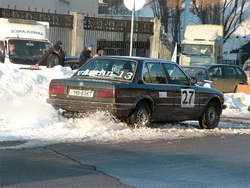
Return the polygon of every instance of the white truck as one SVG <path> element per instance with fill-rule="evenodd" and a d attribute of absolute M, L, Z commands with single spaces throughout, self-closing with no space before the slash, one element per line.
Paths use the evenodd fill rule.
<path fill-rule="evenodd" d="M 196 65 L 194 64 L 198 63 L 202 63 L 215 64 L 222 63 L 223 43 L 223 26 L 219 25 L 188 25 L 185 32 L 184 36 L 184 40 L 182 42 L 182 48 L 180 56 L 179 64 L 182 66 Z"/>
<path fill-rule="evenodd" d="M 42 56 L 45 52 L 47 50 L 52 47 L 52 43 L 49 40 L 49 22 L 40 22 L 33 20 L 16 19 L 8 18 L 10 19 L 4 18 L 0 18 L 0 63 L 11 65 L 19 69 L 32 69 L 37 62 Z M 37 69 L 41 69 L 47 65 L 43 64 Z M 9 51 L 13 49 L 15 51 Z"/>

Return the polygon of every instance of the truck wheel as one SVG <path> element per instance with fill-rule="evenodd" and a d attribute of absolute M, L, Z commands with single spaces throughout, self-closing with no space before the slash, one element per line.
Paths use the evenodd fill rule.
<path fill-rule="evenodd" d="M 206 108 L 206 109 L 203 114 L 199 119 L 199 123 L 202 129 L 213 129 L 217 127 L 219 123 L 220 117 L 220 111 L 221 111 L 218 105 L 215 101 L 210 101 L 212 102 L 209 102 Z"/>
<path fill-rule="evenodd" d="M 131 115 L 130 115 L 128 119 L 128 123 L 131 127 L 136 128 L 147 127 L 149 125 L 151 117 L 151 110 L 149 106 L 149 105 L 144 102 L 140 102 L 140 104 L 139 102 Z"/>

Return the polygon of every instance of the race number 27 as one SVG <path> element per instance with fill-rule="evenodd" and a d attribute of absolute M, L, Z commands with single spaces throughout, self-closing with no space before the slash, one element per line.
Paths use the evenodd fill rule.
<path fill-rule="evenodd" d="M 195 95 L 195 90 L 191 89 L 181 89 L 181 107 L 187 107 L 191 108 L 194 107 Z"/>

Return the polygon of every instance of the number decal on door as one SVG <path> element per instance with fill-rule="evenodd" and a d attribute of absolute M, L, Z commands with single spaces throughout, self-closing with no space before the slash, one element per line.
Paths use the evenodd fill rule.
<path fill-rule="evenodd" d="M 194 107 L 195 95 L 195 90 L 191 89 L 181 89 L 181 107 L 187 107 L 191 108 Z"/>

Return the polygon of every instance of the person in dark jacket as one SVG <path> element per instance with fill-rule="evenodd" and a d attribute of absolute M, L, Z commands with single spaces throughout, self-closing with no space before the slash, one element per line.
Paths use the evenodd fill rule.
<path fill-rule="evenodd" d="M 94 46 L 92 43 L 87 43 L 85 46 L 84 50 L 81 52 L 79 59 L 79 67 L 81 67 L 87 60 L 91 58 L 91 54 Z"/>
<path fill-rule="evenodd" d="M 59 54 L 61 50 L 61 48 L 59 44 L 55 44 L 53 48 L 53 52 L 48 56 L 47 61 L 47 68 L 51 68 L 57 65 L 60 65 L 60 58 Z"/>
<path fill-rule="evenodd" d="M 37 67 L 42 63 L 47 62 L 47 60 L 50 54 L 52 54 L 53 50 L 54 52 L 53 48 L 54 47 L 50 48 L 49 48 L 42 57 L 37 63 L 35 66 L 36 67 Z M 61 48 L 60 53 L 58 54 L 60 58 L 60 65 L 64 66 L 65 57 L 65 53 L 62 49 L 62 43 L 61 41 L 57 41 L 55 45 L 58 44 Z"/>

